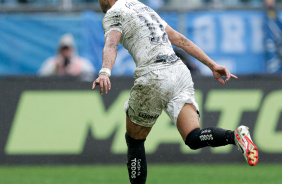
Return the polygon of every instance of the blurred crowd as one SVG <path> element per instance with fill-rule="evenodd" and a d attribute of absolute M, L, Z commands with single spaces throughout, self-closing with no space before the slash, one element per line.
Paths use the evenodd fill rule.
<path fill-rule="evenodd" d="M 55 56 L 50 57 L 44 61 L 39 71 L 39 75 L 42 76 L 72 76 L 79 77 L 84 81 L 92 81 L 94 78 L 95 69 L 91 62 L 86 58 L 79 56 L 77 52 L 73 36 L 70 34 L 64 34 L 61 38 L 58 44 L 57 52 Z"/>
<path fill-rule="evenodd" d="M 262 7 L 263 5 L 263 1 L 261 0 L 140 0 L 152 7 L 156 9 L 161 8 L 164 6 L 174 7 L 179 8 L 183 7 L 184 4 L 186 6 L 184 7 L 195 8 L 202 8 L 207 6 L 216 8 L 227 7 L 231 8 L 234 7 L 234 8 L 239 7 L 239 8 L 247 5 L 249 7 Z M 279 2 L 279 1 L 280 0 L 276 1 Z"/>
<path fill-rule="evenodd" d="M 85 49 L 80 57 L 74 39 L 71 34 L 79 40 L 84 43 L 77 32 L 78 26 L 73 26 L 68 22 L 63 25 L 59 24 L 65 22 L 65 20 L 54 23 L 53 19 L 48 20 L 45 27 L 39 24 L 40 19 L 34 22 L 30 22 L 29 17 L 25 17 L 18 23 L 18 19 L 7 19 L 11 15 L 5 16 L 5 10 L 2 19 L 2 31 L 0 28 L 0 37 L 5 38 L 8 44 L 0 44 L 0 56 L 3 61 L 9 61 L 9 68 L 4 63 L 5 72 L 8 73 L 18 74 L 24 71 L 26 73 L 32 73 L 36 70 L 40 76 L 74 76 L 86 81 L 91 81 L 96 73 L 102 56 L 99 51 L 99 41 L 93 35 L 103 33 L 102 30 L 96 29 L 92 31 L 91 25 L 97 25 L 89 21 L 89 27 L 84 27 L 85 30 L 90 30 L 85 37 L 87 41 L 89 48 L 80 48 Z M 175 10 L 181 9 L 180 13 L 184 14 L 185 12 L 196 13 L 193 11 L 189 11 L 189 8 L 196 10 L 200 10 L 217 8 L 221 10 L 227 7 L 236 9 L 253 7 L 262 9 L 264 13 L 259 15 L 257 20 L 262 20 L 261 26 L 257 21 L 249 25 L 249 20 L 255 20 L 257 19 L 247 19 L 248 14 L 238 18 L 234 25 L 229 24 L 224 27 L 218 28 L 226 31 L 225 40 L 229 40 L 229 34 L 233 44 L 234 32 L 239 33 L 236 38 L 243 38 L 240 43 L 245 46 L 239 45 L 241 53 L 237 54 L 237 50 L 235 50 L 236 56 L 231 53 L 228 49 L 224 51 L 216 48 L 224 48 L 222 40 L 222 35 L 216 35 L 213 31 L 213 26 L 220 26 L 216 21 L 216 18 L 213 23 L 210 19 L 201 19 L 202 23 L 207 21 L 211 24 L 200 24 L 191 26 L 190 31 L 197 26 L 198 32 L 211 33 L 210 35 L 202 37 L 197 40 L 194 33 L 194 39 L 204 45 L 208 42 L 215 49 L 209 53 L 227 63 L 238 72 L 250 72 L 254 73 L 263 72 L 271 74 L 282 73 L 282 22 L 278 15 L 281 11 L 282 0 L 139 0 L 156 10 L 164 8 L 164 13 L 166 9 L 171 7 Z M 45 49 L 40 49 L 46 51 L 39 53 L 45 57 L 40 59 L 40 63 L 41 67 L 38 71 L 38 66 L 33 65 L 38 63 L 38 59 L 34 58 L 34 61 L 28 60 L 27 68 L 15 67 L 16 63 L 20 63 L 21 59 L 30 57 L 27 53 L 40 45 L 45 47 L 54 43 L 48 39 L 42 40 L 40 33 L 35 39 L 33 34 L 26 36 L 27 31 L 23 29 L 22 22 L 23 20 L 27 21 L 23 25 L 28 25 L 31 30 L 41 30 L 40 32 L 43 36 L 50 26 L 52 29 L 57 28 L 59 31 L 53 34 L 53 37 L 60 33 L 61 38 L 58 44 L 54 42 L 55 54 L 52 47 L 48 47 L 49 51 Z M 6 6 L 28 5 L 32 10 L 34 6 L 47 4 L 56 7 L 57 3 L 87 3 L 98 4 L 98 0 L 0 0 L 0 9 Z M 201 74 L 205 75 L 206 71 L 194 64 L 193 59 L 180 49 L 175 49 L 177 56 L 181 58 L 193 74 Z M 26 45 L 21 57 L 13 57 L 16 55 L 7 53 L 7 48 L 16 46 L 22 44 Z M 239 61 L 246 63 L 255 62 L 256 67 L 250 67 L 245 71 Z M 257 33 L 252 34 L 257 42 L 242 36 L 240 31 L 245 31 L 246 33 Z M 125 63 L 128 61 L 127 52 L 120 51 L 121 63 Z M 89 12 L 85 12 L 83 21 L 91 19 L 97 15 Z M 179 20 L 178 27 L 185 31 L 188 22 L 180 22 L 184 20 Z M 130 75 L 133 70 L 129 67 L 118 74 L 120 75 Z M 261 50 L 252 48 L 251 44 L 261 45 Z M 46 53 L 50 54 L 52 49 L 53 55 L 45 58 Z M 41 40 L 40 43 L 30 41 L 31 36 L 33 40 Z M 14 32 L 12 37 L 7 37 L 11 32 Z M 220 58 L 225 53 L 225 59 Z M 251 57 L 249 50 L 254 54 Z M 238 16 L 241 12 L 233 14 Z M 248 57 L 248 62 L 243 61 Z M 62 36 L 65 32 L 70 33 Z M 199 29 L 201 25 L 204 29 Z M 211 11 L 209 15 L 213 15 Z M 207 39 L 208 37 L 213 39 Z M 216 45 L 217 43 L 222 45 Z"/>
<path fill-rule="evenodd" d="M 204 7 L 208 5 L 210 7 L 234 7 L 234 8 L 238 7 L 242 7 L 246 6 L 251 7 L 262 7 L 263 5 L 263 0 L 139 0 L 142 2 L 154 8 L 155 9 L 159 9 L 165 6 L 168 7 L 183 7 L 183 4 L 184 5 L 190 8 L 200 8 Z M 67 3 L 71 2 L 75 4 L 78 3 L 98 3 L 98 0 L 0 0 L 0 4 L 4 5 L 31 4 L 50 4 L 50 5 L 54 4 L 58 4 Z M 282 0 L 275 1 L 279 4 L 282 3 Z"/>

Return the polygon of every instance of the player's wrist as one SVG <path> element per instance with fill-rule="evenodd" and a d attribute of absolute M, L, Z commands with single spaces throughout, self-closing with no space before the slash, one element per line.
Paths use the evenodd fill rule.
<path fill-rule="evenodd" d="M 214 62 L 209 62 L 207 65 L 213 73 L 214 72 L 217 70 L 218 66 L 218 64 Z"/>
<path fill-rule="evenodd" d="M 102 74 L 104 74 L 108 76 L 109 78 L 111 75 L 111 70 L 108 68 L 102 68 L 99 72 L 99 76 Z"/>

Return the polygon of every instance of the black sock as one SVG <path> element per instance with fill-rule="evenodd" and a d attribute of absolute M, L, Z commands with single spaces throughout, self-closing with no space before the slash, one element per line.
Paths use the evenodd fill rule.
<path fill-rule="evenodd" d="M 210 127 L 212 128 L 206 128 L 201 130 L 199 129 L 195 129 L 193 130 L 187 135 L 185 143 L 187 145 L 192 149 L 197 149 L 208 146 L 215 147 L 224 146 L 228 144 L 235 144 L 234 137 L 234 131 L 227 130 L 215 127 Z"/>
<path fill-rule="evenodd" d="M 137 140 L 132 138 L 126 133 L 125 136 L 128 148 L 127 157 L 127 165 L 129 176 L 129 177 L 131 184 L 144 184 L 146 183 L 147 173 L 147 164 L 146 160 L 145 149 L 144 145 L 145 139 L 141 140 Z"/>

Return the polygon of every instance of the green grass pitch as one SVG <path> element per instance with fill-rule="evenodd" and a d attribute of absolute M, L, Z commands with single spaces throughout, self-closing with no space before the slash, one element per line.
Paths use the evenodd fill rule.
<path fill-rule="evenodd" d="M 147 184 L 185 184 L 189 183 L 196 184 L 226 184 L 224 183 L 233 184 L 247 184 L 251 183 L 260 184 L 278 184 L 282 182 L 282 164 L 276 165 L 266 164 L 268 165 L 259 164 L 255 167 L 251 167 L 246 164 L 242 165 L 241 164 L 231 165 L 209 165 L 211 164 L 203 165 L 186 165 L 166 164 L 160 165 L 148 164 L 148 171 Z M 0 184 L 124 184 L 129 183 L 126 167 L 122 165 L 106 166 L 98 165 L 76 166 L 0 166 Z"/>

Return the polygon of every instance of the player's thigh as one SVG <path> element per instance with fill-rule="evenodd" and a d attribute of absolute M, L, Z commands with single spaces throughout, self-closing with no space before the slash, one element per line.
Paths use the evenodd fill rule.
<path fill-rule="evenodd" d="M 189 133 L 193 130 L 197 128 L 200 128 L 199 117 L 196 109 L 194 105 L 192 104 L 188 104 L 186 103 L 181 110 L 178 116 L 177 121 L 177 128 L 181 135 L 184 141 Z"/>
<path fill-rule="evenodd" d="M 132 122 L 128 116 L 126 116 L 126 127 L 127 133 L 131 138 L 138 139 L 146 139 L 146 138 L 148 135 L 152 127 L 146 127 L 139 125 L 136 124 Z"/>

